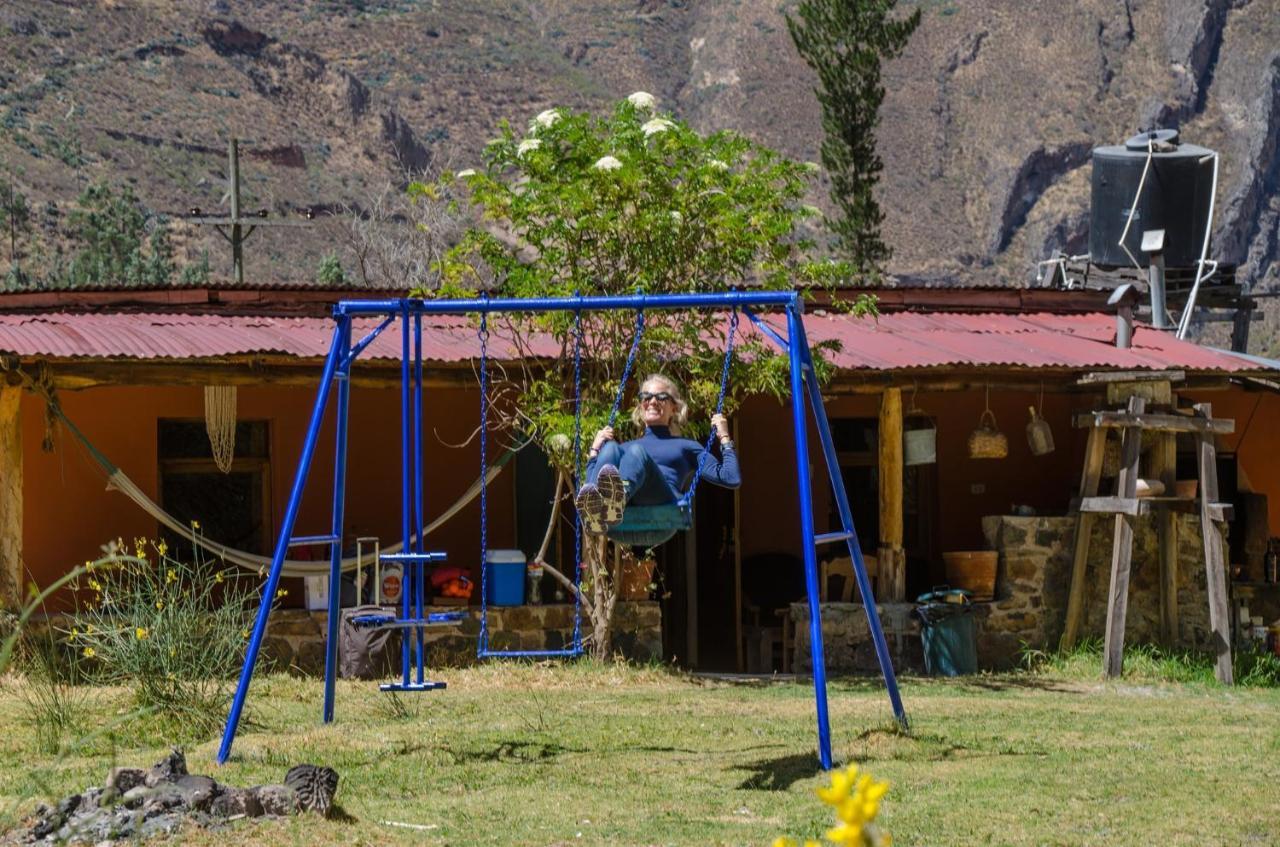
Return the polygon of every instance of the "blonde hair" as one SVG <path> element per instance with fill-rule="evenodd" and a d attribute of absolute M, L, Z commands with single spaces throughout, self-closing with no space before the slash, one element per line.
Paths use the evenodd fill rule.
<path fill-rule="evenodd" d="M 641 390 L 651 382 L 657 382 L 663 384 L 670 395 L 675 406 L 675 411 L 672 415 L 669 424 L 669 429 L 673 435 L 681 435 L 683 425 L 687 423 L 689 408 L 679 385 L 673 379 L 661 374 L 649 374 L 640 384 Z M 631 414 L 631 420 L 639 429 L 644 430 L 643 411 L 642 405 L 638 400 Z"/>

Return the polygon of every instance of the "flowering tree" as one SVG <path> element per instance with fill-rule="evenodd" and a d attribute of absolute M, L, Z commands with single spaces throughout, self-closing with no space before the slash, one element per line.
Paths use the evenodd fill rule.
<path fill-rule="evenodd" d="M 485 150 L 483 166 L 450 175 L 465 187 L 482 224 L 469 230 L 440 265 L 441 293 L 460 297 L 488 287 L 505 298 L 715 291 L 733 287 L 824 289 L 831 292 L 848 281 L 848 266 L 816 255 L 804 227 L 820 213 L 802 203 L 816 167 L 795 162 L 729 131 L 703 135 L 658 109 L 654 96 L 637 91 L 604 116 L 552 108 L 536 116 L 522 133 L 506 123 Z M 574 384 L 574 318 L 567 314 L 494 316 L 490 328 L 511 339 L 520 355 L 518 369 L 494 379 L 493 408 L 501 410 L 501 427 L 516 439 L 537 441 L 567 480 L 582 457 L 573 450 Z M 633 374 L 661 372 L 682 383 L 696 418 L 690 437 L 703 435 L 718 392 L 723 354 L 724 315 L 654 311 L 645 315 L 645 331 Z M 615 312 L 582 314 L 582 451 L 607 419 L 634 334 L 635 315 Z M 788 391 L 786 360 L 756 339 L 739 340 L 731 371 L 725 411 L 731 411 L 744 394 L 762 392 L 782 396 Z M 589 545 L 585 559 L 594 652 L 607 654 L 617 575 L 608 574 L 603 545 Z M 560 344 L 561 355 L 550 362 L 533 356 L 532 338 L 550 335 Z M 872 301 L 858 296 L 844 306 L 869 311 Z M 572 587 L 562 570 L 542 561 L 554 576 Z M 546 543 L 536 560 L 546 559 Z"/>

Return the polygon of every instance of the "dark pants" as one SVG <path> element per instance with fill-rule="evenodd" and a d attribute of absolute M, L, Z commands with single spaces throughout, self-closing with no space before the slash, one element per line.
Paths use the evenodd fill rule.
<path fill-rule="evenodd" d="M 627 485 L 628 496 L 627 503 L 634 505 L 656 505 L 677 502 L 680 495 L 666 482 L 660 467 L 641 445 L 633 441 L 620 444 L 614 440 L 609 440 L 602 445 L 589 482 L 594 483 L 599 470 L 603 465 L 610 464 L 618 468 L 619 474 Z"/>

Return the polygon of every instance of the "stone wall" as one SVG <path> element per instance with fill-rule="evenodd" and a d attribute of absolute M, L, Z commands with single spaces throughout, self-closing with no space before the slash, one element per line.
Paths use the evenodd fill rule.
<path fill-rule="evenodd" d="M 989 547 L 1000 552 L 995 601 L 974 604 L 979 667 L 1000 670 L 1017 666 L 1024 648 L 1055 650 L 1062 633 L 1070 581 L 1075 517 L 985 517 L 982 525 Z M 1204 648 L 1210 643 L 1205 569 L 1198 516 L 1176 515 L 1179 625 L 1177 647 Z M 1160 632 L 1158 543 L 1154 515 L 1136 518 L 1125 643 L 1158 642 Z M 864 607 L 855 603 L 830 603 L 822 605 L 823 637 L 827 667 L 830 672 L 878 672 Z M 1102 637 L 1105 625 L 1114 521 L 1109 517 L 1094 521 L 1086 577 L 1083 637 Z M 911 613 L 913 604 L 888 603 L 877 606 L 895 668 L 923 670 L 918 621 Z M 799 672 L 811 671 L 807 603 L 796 603 L 790 609 L 795 632 L 793 666 Z"/>
<path fill-rule="evenodd" d="M 491 607 L 488 614 L 491 650 L 563 650 L 572 639 L 573 605 L 541 605 L 537 606 Z M 323 674 L 327 612 L 296 609 L 272 611 L 261 655 L 279 668 L 288 668 L 305 674 Z M 619 602 L 615 609 L 614 648 L 627 659 L 639 662 L 659 661 L 663 657 L 660 604 L 650 601 L 638 602 Z M 475 663 L 479 620 L 478 610 L 457 625 L 429 628 L 426 633 L 428 667 L 457 667 Z M 582 627 L 584 635 L 591 629 L 584 615 Z M 442 611 L 439 606 L 430 611 Z"/>

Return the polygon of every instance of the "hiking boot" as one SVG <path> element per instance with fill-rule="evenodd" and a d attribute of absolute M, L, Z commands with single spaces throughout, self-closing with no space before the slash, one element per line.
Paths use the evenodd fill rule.
<path fill-rule="evenodd" d="M 591 535 L 604 535 L 608 527 L 606 520 L 607 507 L 603 496 L 599 488 L 595 485 L 589 483 L 582 486 L 575 497 L 575 506 L 585 532 Z"/>
<path fill-rule="evenodd" d="M 603 498 L 605 507 L 604 522 L 609 525 L 616 525 L 622 521 L 626 503 L 626 489 L 617 467 L 606 463 L 599 470 L 595 484 Z"/>

